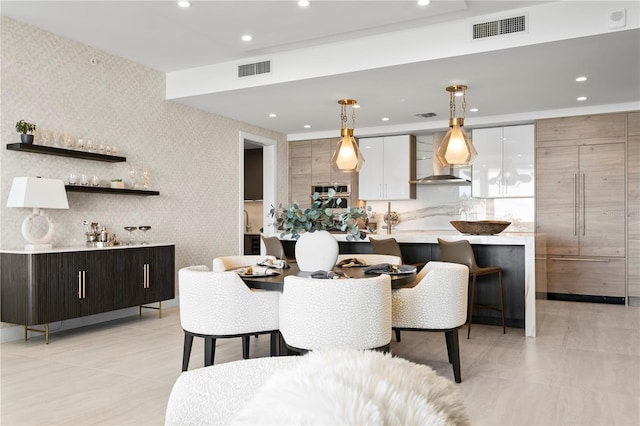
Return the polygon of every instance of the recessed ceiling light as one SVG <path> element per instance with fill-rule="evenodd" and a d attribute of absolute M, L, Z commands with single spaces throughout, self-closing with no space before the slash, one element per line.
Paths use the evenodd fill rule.
<path fill-rule="evenodd" d="M 577 77 L 575 81 L 578 82 L 582 82 L 587 80 L 587 77 L 585 76 L 579 76 L 581 77 Z"/>
<path fill-rule="evenodd" d="M 425 6 L 430 4 L 430 0 L 418 0 L 417 3 L 420 6 Z"/>
<path fill-rule="evenodd" d="M 472 108 L 471 107 L 470 112 L 477 112 L 479 111 L 478 108 Z"/>
<path fill-rule="evenodd" d="M 310 5 L 310 1 L 306 0 L 302 0 L 298 1 L 298 6 L 303 7 L 308 7 Z"/>
<path fill-rule="evenodd" d="M 178 1 L 178 6 L 182 7 L 183 8 L 187 8 L 191 6 L 191 3 L 188 1 Z"/>
<path fill-rule="evenodd" d="M 270 112 L 269 117 L 273 118 L 277 117 L 277 114 L 273 113 L 271 113 Z"/>
<path fill-rule="evenodd" d="M 247 42 L 252 40 L 254 38 L 250 35 L 246 34 L 241 37 L 243 41 Z"/>
<path fill-rule="evenodd" d="M 311 128 L 311 125 L 305 124 L 303 127 L 307 129 Z"/>
<path fill-rule="evenodd" d="M 389 117 L 384 117 L 380 120 L 385 121 L 389 121 L 390 120 Z"/>
<path fill-rule="evenodd" d="M 355 103 L 352 107 L 356 109 L 360 108 L 361 107 L 360 105 L 356 103 L 356 105 Z"/>
<path fill-rule="evenodd" d="M 583 101 L 587 100 L 587 97 L 583 96 L 579 97 L 578 96 L 577 101 Z"/>

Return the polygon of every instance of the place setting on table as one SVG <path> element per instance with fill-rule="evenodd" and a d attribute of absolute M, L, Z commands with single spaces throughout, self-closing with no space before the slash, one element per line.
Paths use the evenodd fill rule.
<path fill-rule="evenodd" d="M 320 279 L 333 279 L 366 278 L 372 276 L 384 274 L 390 275 L 393 288 L 409 287 L 414 283 L 416 274 L 416 267 L 411 265 L 400 265 L 385 263 L 370 265 L 364 260 L 355 257 L 344 259 L 338 263 L 331 271 L 320 270 L 311 272 L 300 271 L 296 263 L 289 264 L 285 261 L 280 259 L 266 259 L 255 264 L 233 269 L 243 280 L 248 287 L 261 289 L 281 291 L 286 276 L 292 275 Z"/>

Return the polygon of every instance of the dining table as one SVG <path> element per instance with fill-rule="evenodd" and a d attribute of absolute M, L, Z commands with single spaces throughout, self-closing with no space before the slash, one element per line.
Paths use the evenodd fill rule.
<path fill-rule="evenodd" d="M 283 291 L 284 281 L 287 276 L 294 276 L 311 277 L 312 272 L 300 271 L 296 262 L 287 262 L 287 268 L 279 269 L 272 269 L 277 273 L 273 275 L 247 275 L 239 274 L 244 282 L 249 288 L 273 291 Z M 411 272 L 395 273 L 390 274 L 392 289 L 415 287 L 416 283 L 416 269 Z M 345 278 L 367 278 L 381 275 L 378 273 L 369 273 L 365 272 L 366 267 L 362 266 L 346 267 L 339 267 L 335 266 L 332 271 Z"/>

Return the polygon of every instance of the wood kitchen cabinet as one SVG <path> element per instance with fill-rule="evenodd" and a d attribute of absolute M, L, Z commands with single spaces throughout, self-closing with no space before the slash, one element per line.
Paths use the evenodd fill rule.
<path fill-rule="evenodd" d="M 263 148 L 258 148 L 256 149 L 244 149 L 244 200 L 263 200 Z"/>
<path fill-rule="evenodd" d="M 363 138 L 359 139 L 360 148 L 365 159 L 365 163 L 359 173 L 359 198 L 363 200 L 403 200 L 416 198 L 416 185 L 408 182 L 415 179 L 415 160 L 416 140 L 414 135 L 398 135 L 370 138 Z"/>
<path fill-rule="evenodd" d="M 171 245 L 155 245 L 147 247 L 126 247 L 103 249 L 63 249 L 41 252 L 2 251 L 1 256 L 1 321 L 26 326 L 39 325 L 121 309 L 174 298 L 175 294 L 175 247 Z"/>
<path fill-rule="evenodd" d="M 625 296 L 626 216 L 625 211 L 626 113 L 590 119 L 583 117 L 564 119 L 541 120 L 536 125 L 536 231 L 544 236 L 546 243 L 546 285 L 549 293 L 617 298 L 623 300 Z M 605 123 L 612 136 L 593 127 L 593 123 Z M 618 122 L 618 128 L 611 125 Z"/>
<path fill-rule="evenodd" d="M 354 205 L 357 199 L 358 175 L 354 173 L 337 172 L 331 167 L 330 162 L 339 138 L 328 138 L 289 142 L 289 203 L 297 202 L 302 209 L 307 208 L 311 206 L 312 185 L 323 185 L 344 184 L 349 185 L 352 194 L 349 198 L 349 205 Z"/>
<path fill-rule="evenodd" d="M 534 125 L 522 125 L 505 127 L 478 129 L 474 129 L 472 133 L 473 143 L 478 153 L 472 167 L 472 195 L 476 198 L 525 197 L 534 197 Z"/>

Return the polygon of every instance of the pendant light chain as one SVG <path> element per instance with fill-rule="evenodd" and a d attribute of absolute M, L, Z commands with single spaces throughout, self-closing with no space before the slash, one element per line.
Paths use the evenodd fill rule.
<path fill-rule="evenodd" d="M 467 88 L 463 87 L 462 92 L 462 117 L 463 121 L 465 117 L 466 105 L 466 89 Z"/>
<path fill-rule="evenodd" d="M 347 127 L 347 119 L 346 104 L 342 104 L 341 107 L 340 119 L 341 125 L 341 129 L 343 129 Z"/>
<path fill-rule="evenodd" d="M 341 129 L 348 128 L 348 127 L 347 104 L 341 104 L 340 120 L 341 122 Z M 355 129 L 356 117 L 356 113 L 355 108 L 352 107 L 352 129 Z"/>
<path fill-rule="evenodd" d="M 352 127 L 355 131 L 356 115 L 356 110 L 352 105 Z"/>
<path fill-rule="evenodd" d="M 455 92 L 453 91 L 450 92 L 450 119 L 456 118 L 455 117 Z"/>

